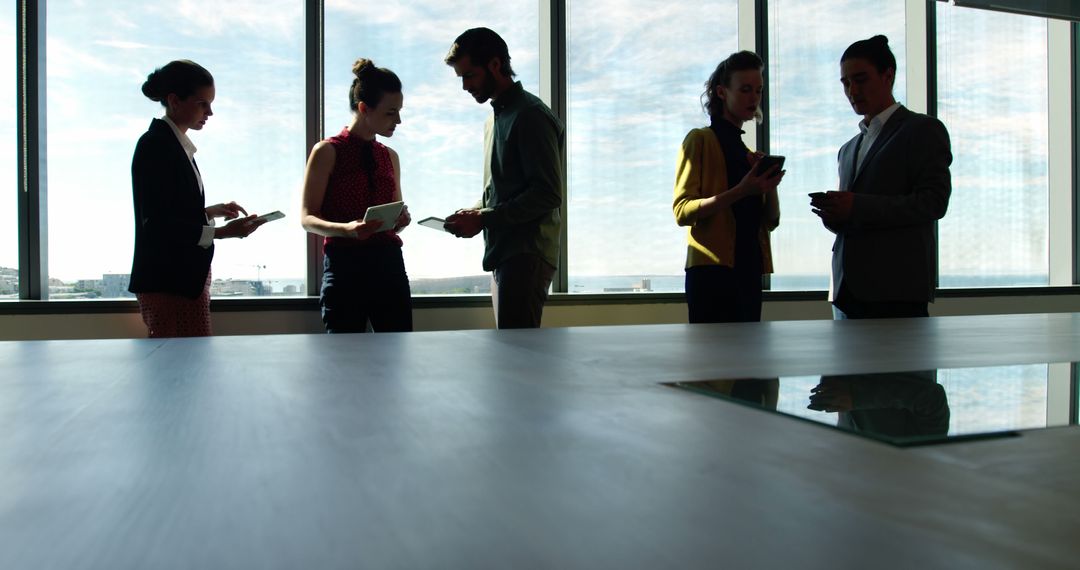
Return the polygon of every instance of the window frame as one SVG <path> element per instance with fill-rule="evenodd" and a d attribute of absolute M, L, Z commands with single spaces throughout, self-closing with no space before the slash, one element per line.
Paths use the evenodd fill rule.
<path fill-rule="evenodd" d="M 47 156 L 45 101 L 46 24 L 44 2 L 20 0 L 16 4 L 18 142 L 18 183 L 19 301 L 0 302 L 0 314 L 110 312 L 136 309 L 134 300 L 87 300 L 49 301 L 50 309 L 43 306 L 48 299 L 48 233 L 47 206 L 48 186 L 44 167 Z M 1050 217 L 1050 285 L 1041 287 L 970 288 L 938 290 L 940 297 L 1022 296 L 1076 294 L 1080 280 L 1080 184 L 1080 160 L 1075 155 L 1078 134 L 1080 66 L 1080 23 L 1055 23 L 1047 51 L 1056 70 L 1067 70 L 1068 93 L 1056 97 L 1070 119 L 1065 127 L 1068 150 L 1051 156 L 1061 174 L 1050 185 L 1051 200 L 1065 213 Z M 907 20 L 908 101 L 923 103 L 919 111 L 936 114 L 935 1 L 906 0 Z M 540 10 L 541 97 L 561 120 L 567 121 L 567 0 L 538 0 Z M 307 152 L 323 135 L 324 0 L 305 0 L 305 140 Z M 306 296 L 213 301 L 215 310 L 308 310 L 318 295 L 322 269 L 322 253 L 318 237 L 307 234 Z M 567 260 L 574 254 L 568 250 L 567 223 L 562 224 L 560 264 L 553 281 L 552 304 L 610 303 L 679 303 L 684 298 L 682 293 L 568 294 Z M 767 0 L 739 0 L 739 45 L 764 54 L 768 47 Z M 464 307 L 486 304 L 486 298 L 463 294 L 432 297 L 413 297 L 417 307 Z M 824 291 L 765 291 L 765 301 L 824 299 Z M 753 134 L 759 148 L 768 151 L 768 117 Z M 564 221 L 567 214 L 567 199 L 564 191 L 562 207 Z"/>

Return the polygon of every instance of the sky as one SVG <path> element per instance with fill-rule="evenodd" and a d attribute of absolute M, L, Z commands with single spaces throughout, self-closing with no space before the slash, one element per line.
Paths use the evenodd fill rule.
<path fill-rule="evenodd" d="M 938 9 L 938 30 L 957 39 L 939 47 L 946 65 L 939 66 L 939 89 L 951 95 L 940 103 L 939 117 L 950 129 L 955 158 L 952 169 L 954 192 L 949 213 L 939 226 L 941 274 L 1041 274 L 1044 286 L 1048 281 L 1048 116 L 1046 109 L 1048 91 L 1046 29 L 1045 19 L 984 12 Z M 982 38 L 1010 38 L 994 51 L 992 64 L 987 65 Z"/>
<path fill-rule="evenodd" d="M 16 76 L 16 35 L 14 10 L 8 10 L 0 15 L 0 75 L 9 79 L 0 85 L 0 145 L 0 187 L 4 190 L 0 196 L 0 267 L 16 268 L 18 263 L 17 208 L 17 140 L 16 86 L 14 80 Z"/>
<path fill-rule="evenodd" d="M 210 69 L 217 83 L 215 113 L 203 131 L 192 134 L 210 203 L 235 200 L 255 214 L 281 209 L 288 217 L 263 227 L 248 240 L 219 240 L 212 273 L 219 278 L 304 278 L 305 238 L 297 218 L 305 159 L 303 3 L 293 0 L 178 0 L 173 2 L 52 0 L 47 4 L 48 198 L 50 275 L 68 281 L 130 271 L 133 231 L 130 191 L 130 159 L 136 140 L 162 109 L 138 90 L 147 73 L 173 59 L 190 58 Z M 737 1 L 722 0 L 703 6 L 653 0 L 568 2 L 568 220 L 571 290 L 576 277 L 607 275 L 681 275 L 685 255 L 685 230 L 674 225 L 671 205 L 676 153 L 687 130 L 708 124 L 699 102 L 703 83 L 719 61 L 737 49 Z M 940 115 L 952 135 L 954 195 L 941 229 L 941 273 L 974 279 L 992 274 L 1045 280 L 1047 270 L 1046 73 L 1046 38 L 1046 20 L 961 9 L 938 3 L 939 65 Z M 483 124 L 491 108 L 474 102 L 442 59 L 457 33 L 482 24 L 500 32 L 509 44 L 513 65 L 526 89 L 539 94 L 539 22 L 537 1 L 382 2 L 378 11 L 356 1 L 326 0 L 325 133 L 334 135 L 351 120 L 347 102 L 352 62 L 361 55 L 397 72 L 404 84 L 403 124 L 385 141 L 401 155 L 403 195 L 415 219 L 446 215 L 481 198 Z M 884 32 L 898 57 L 897 100 L 906 101 L 903 2 L 772 0 L 770 6 L 771 151 L 788 157 L 781 194 L 782 224 L 772 237 L 777 270 L 773 288 L 825 287 L 832 237 L 809 211 L 805 193 L 836 187 L 836 149 L 857 132 L 857 120 L 839 86 L 838 57 L 850 42 Z M 412 278 L 481 274 L 482 244 L 414 225 L 403 233 L 407 271 Z M 15 220 L 15 113 L 0 113 L 0 170 L 9 182 L 0 204 L 0 219 Z M 14 10 L 0 15 L 1 66 L 14 78 Z M 16 223 L 6 223 L 0 231 L 0 267 L 17 265 Z M 14 84 L 0 91 L 0 105 L 15 109 Z M 986 52 L 985 38 L 1008 36 L 1008 47 Z M 1028 88 L 1003 91 L 1000 86 L 1022 73 Z"/>

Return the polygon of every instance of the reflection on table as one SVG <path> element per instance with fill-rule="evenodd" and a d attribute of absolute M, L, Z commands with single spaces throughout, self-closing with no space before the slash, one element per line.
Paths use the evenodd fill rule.
<path fill-rule="evenodd" d="M 949 430 L 950 408 L 945 390 L 937 381 L 937 370 L 889 373 L 821 376 L 821 382 L 810 391 L 808 409 L 838 413 L 837 426 L 842 428 L 880 438 L 900 441 L 913 439 L 945 437 Z"/>
<path fill-rule="evenodd" d="M 1000 366 L 836 375 L 794 376 L 775 378 L 722 378 L 672 383 L 667 385 L 828 425 L 853 433 L 902 446 L 966 440 L 974 438 L 1014 436 L 1023 430 L 1072 424 L 1068 395 L 1075 392 L 1076 379 L 1070 377 L 1070 363 Z"/>

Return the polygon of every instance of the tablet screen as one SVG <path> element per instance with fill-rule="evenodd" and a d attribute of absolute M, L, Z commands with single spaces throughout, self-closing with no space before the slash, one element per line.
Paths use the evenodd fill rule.
<path fill-rule="evenodd" d="M 419 225 L 434 229 L 441 231 L 446 231 L 444 224 L 445 224 L 445 220 L 441 218 L 435 217 L 428 217 L 418 222 Z"/>
<path fill-rule="evenodd" d="M 285 216 L 282 212 L 278 211 L 274 211 L 257 217 L 253 221 L 259 222 L 266 221 L 266 222 L 284 218 Z"/>
<path fill-rule="evenodd" d="M 403 201 L 398 201 L 369 207 L 365 213 L 364 221 L 369 222 L 375 220 L 380 220 L 383 224 L 376 232 L 381 232 L 394 229 L 395 223 L 403 207 Z"/>

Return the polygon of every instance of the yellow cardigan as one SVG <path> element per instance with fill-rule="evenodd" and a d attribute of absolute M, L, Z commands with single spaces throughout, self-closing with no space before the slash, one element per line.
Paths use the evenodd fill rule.
<path fill-rule="evenodd" d="M 698 218 L 701 200 L 722 193 L 728 189 L 726 164 L 720 143 L 711 129 L 706 127 L 691 130 L 684 139 L 678 158 L 674 195 L 673 211 L 678 225 L 688 226 L 688 243 L 686 268 L 703 265 L 721 265 L 733 267 L 735 259 L 735 218 L 730 208 L 723 209 L 708 218 Z M 762 222 L 759 235 L 764 273 L 773 273 L 769 231 L 767 224 Z"/>

